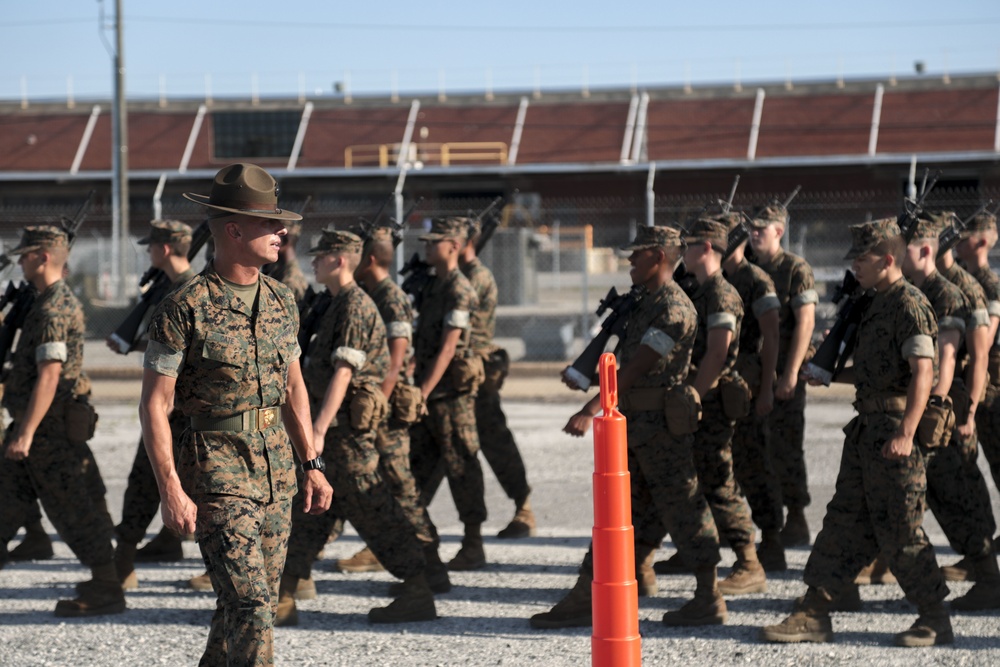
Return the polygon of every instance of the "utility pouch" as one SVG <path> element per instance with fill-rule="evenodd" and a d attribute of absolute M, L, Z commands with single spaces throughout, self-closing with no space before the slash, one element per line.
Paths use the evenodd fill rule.
<path fill-rule="evenodd" d="M 746 382 L 751 392 L 752 397 L 758 395 L 761 383 L 762 375 L 762 367 L 760 359 L 758 355 L 746 354 L 742 354 L 738 356 L 735 368 L 738 373 Z"/>
<path fill-rule="evenodd" d="M 739 373 L 733 373 L 720 377 L 719 382 L 719 390 L 724 414 L 729 418 L 735 420 L 741 419 L 750 414 L 751 404 L 750 390 L 746 380 Z"/>
<path fill-rule="evenodd" d="M 351 427 L 356 430 L 365 431 L 376 428 L 385 418 L 388 412 L 388 402 L 378 386 L 374 384 L 362 384 L 355 389 L 349 405 Z"/>
<path fill-rule="evenodd" d="M 488 392 L 497 393 L 502 387 L 505 379 L 509 373 L 510 361 L 507 351 L 503 348 L 494 346 L 487 352 L 483 358 L 484 368 L 484 378 L 481 388 L 484 392 Z"/>
<path fill-rule="evenodd" d="M 935 448 L 947 446 L 950 440 L 956 421 L 955 413 L 952 408 L 952 401 L 950 397 L 931 396 L 925 409 L 917 428 L 917 442 L 925 448 Z"/>
<path fill-rule="evenodd" d="M 67 440 L 73 444 L 86 444 L 95 434 L 98 416 L 95 410 L 86 398 L 69 399 L 65 404 L 64 421 Z"/>
<path fill-rule="evenodd" d="M 952 403 L 952 409 L 954 414 L 956 426 L 965 424 L 968 422 L 971 405 L 971 397 L 963 382 L 957 380 L 952 383 L 951 391 L 949 393 Z"/>
<path fill-rule="evenodd" d="M 483 383 L 485 373 L 482 357 L 467 350 L 462 356 L 456 356 L 449 366 L 450 376 L 454 390 L 461 395 L 475 392 Z"/>
<path fill-rule="evenodd" d="M 697 391 L 693 386 L 686 384 L 679 384 L 667 390 L 664 395 L 664 413 L 668 430 L 674 436 L 685 436 L 697 432 L 702 413 L 701 401 Z"/>
<path fill-rule="evenodd" d="M 397 420 L 407 425 L 417 423 L 420 419 L 420 410 L 423 400 L 420 388 L 409 384 L 397 384 L 394 389 L 390 398 L 391 415 Z"/>

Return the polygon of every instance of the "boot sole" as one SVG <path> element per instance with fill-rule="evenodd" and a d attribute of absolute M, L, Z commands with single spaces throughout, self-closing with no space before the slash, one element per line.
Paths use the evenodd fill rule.
<path fill-rule="evenodd" d="M 544 618 L 543 615 L 535 615 L 529 620 L 530 626 L 535 629 L 556 629 L 582 627 L 591 627 L 593 623 L 591 615 L 555 620 Z"/>
<path fill-rule="evenodd" d="M 908 636 L 904 637 L 897 636 L 894 640 L 894 644 L 897 646 L 910 648 L 925 647 L 950 644 L 954 644 L 954 636 L 953 631 L 936 635 L 932 638 L 912 637 Z"/>
<path fill-rule="evenodd" d="M 769 642 L 782 643 L 801 643 L 805 642 L 820 643 L 829 643 L 833 641 L 833 632 L 807 632 L 790 634 L 774 632 L 764 628 L 761 633 L 762 639 Z"/>
<path fill-rule="evenodd" d="M 719 625 L 725 624 L 728 619 L 728 615 L 718 615 L 693 619 L 673 616 L 669 611 L 662 619 L 662 624 L 667 627 L 689 627 L 696 626 Z"/>
<path fill-rule="evenodd" d="M 534 528 L 523 524 L 519 524 L 514 527 L 509 525 L 497 533 L 497 538 L 502 539 L 521 539 L 535 536 L 536 532 Z"/>
<path fill-rule="evenodd" d="M 723 582 L 719 582 L 718 587 L 719 592 L 725 596 L 732 596 L 745 595 L 757 593 L 765 593 L 768 589 L 767 583 L 756 584 L 739 588 L 733 588 L 725 586 Z"/>
<path fill-rule="evenodd" d="M 452 589 L 452 585 L 450 581 L 446 580 L 438 583 L 428 583 L 428 586 L 434 594 L 442 594 L 450 592 Z M 404 591 L 402 582 L 393 582 L 389 587 L 387 591 L 387 595 L 394 598 L 399 597 Z"/>
<path fill-rule="evenodd" d="M 97 607 L 81 607 L 71 604 L 73 602 L 68 600 L 58 602 L 54 612 L 55 617 L 68 618 L 78 618 L 105 615 L 109 615 L 123 613 L 126 609 L 126 603 L 124 600 Z"/>
<path fill-rule="evenodd" d="M 385 568 L 380 564 L 356 564 L 344 563 L 337 561 L 336 570 L 347 573 L 355 573 L 378 572 L 385 571 Z"/>
<path fill-rule="evenodd" d="M 369 610 L 368 617 L 369 623 L 374 624 L 389 624 L 430 621 L 436 620 L 440 617 L 438 617 L 435 610 L 415 612 L 409 613 L 404 615 L 387 617 L 378 614 L 383 608 Z"/>

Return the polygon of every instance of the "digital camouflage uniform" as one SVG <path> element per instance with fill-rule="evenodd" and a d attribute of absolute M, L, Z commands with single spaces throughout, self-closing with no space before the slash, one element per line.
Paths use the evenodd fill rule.
<path fill-rule="evenodd" d="M 882 292 L 877 293 L 859 325 L 854 356 L 857 416 L 844 428 L 846 436 L 834 497 L 828 505 L 823 526 L 816 539 L 804 573 L 805 584 L 825 591 L 835 600 L 854 580 L 857 573 L 880 553 L 885 556 L 908 600 L 922 609 L 935 606 L 949 594 L 922 526 L 925 509 L 926 480 L 924 455 L 916 444 L 908 458 L 894 461 L 882 456 L 883 445 L 899 430 L 911 376 L 909 357 L 935 358 L 937 327 L 931 306 L 919 290 L 901 278 Z"/>
<path fill-rule="evenodd" d="M 802 508 L 810 504 L 804 449 L 806 382 L 799 380 L 792 399 L 786 400 L 775 399 L 774 407 L 767 420 L 772 461 L 781 486 L 784 507 Z M 779 249 L 770 262 L 758 262 L 774 283 L 781 306 L 779 313 L 779 340 L 777 372 L 779 378 L 784 371 L 796 323 L 796 309 L 809 304 L 816 304 L 818 300 L 812 268 L 804 259 Z M 803 361 L 807 361 L 815 351 L 810 344 Z"/>
<path fill-rule="evenodd" d="M 394 496 L 422 542 L 437 543 L 438 537 L 436 529 L 429 517 L 426 507 L 420 500 L 420 494 L 411 468 L 410 455 L 410 426 L 396 419 L 390 407 L 390 414 L 378 427 L 375 443 L 379 454 L 380 469 Z M 375 286 L 370 295 L 385 325 L 387 342 L 397 339 L 405 339 L 409 344 L 412 340 L 414 315 L 411 304 L 406 294 L 396 282 L 388 277 Z M 413 383 L 407 372 L 410 360 L 409 350 L 397 380 L 397 387 Z"/>
<path fill-rule="evenodd" d="M 751 509 L 753 520 L 761 530 L 780 529 L 783 524 L 783 513 L 781 489 L 771 457 L 770 437 L 766 417 L 759 417 L 752 408 L 750 414 L 736 422 L 732 443 L 734 473 Z M 740 331 L 739 348 L 736 369 L 749 383 L 752 399 L 758 395 L 761 370 L 760 355 L 762 336 L 758 319 L 764 313 L 781 308 L 773 282 L 763 270 L 744 259 L 735 271 L 724 275 L 742 299 L 745 312 L 752 313 L 753 317 L 744 317 Z"/>
<path fill-rule="evenodd" d="M 693 453 L 699 483 L 711 509 L 720 536 L 735 550 L 754 544 L 754 532 L 750 512 L 734 476 L 731 444 L 734 430 L 734 420 L 726 415 L 723 409 L 720 389 L 718 384 L 701 397 L 702 418 L 694 438 Z M 724 329 L 733 333 L 720 379 L 733 373 L 737 358 L 744 311 L 741 297 L 719 270 L 696 288 L 691 297 L 697 311 L 698 325 L 692 356 L 693 367 L 689 374 L 692 379 L 696 376 L 696 366 L 706 354 L 708 333 L 711 329 Z"/>
<path fill-rule="evenodd" d="M 996 527 L 986 483 L 977 465 L 969 465 L 962 454 L 961 436 L 955 431 L 947 447 L 924 448 L 927 484 L 926 496 L 928 505 L 941 526 L 952 548 L 962 555 L 976 557 L 991 554 L 990 542 Z M 937 319 L 939 334 L 955 330 L 964 342 L 967 323 L 972 313 L 968 300 L 959 288 L 936 272 L 925 279 L 920 289 L 930 302 Z M 964 358 L 966 353 L 961 343 L 956 357 Z M 955 383 L 962 382 L 956 373 Z M 956 370 L 962 366 L 956 361 Z"/>
<path fill-rule="evenodd" d="M 298 313 L 292 292 L 280 282 L 261 274 L 255 303 L 247 304 L 217 273 L 210 263 L 202 273 L 161 302 L 152 318 L 144 367 L 160 374 L 176 377 L 175 408 L 193 420 L 182 436 L 176 465 L 183 488 L 197 506 L 196 537 L 218 598 L 202 665 L 228 664 L 263 665 L 273 664 L 273 618 L 291 523 L 291 502 L 296 490 L 295 464 L 289 436 L 271 411 L 259 413 L 258 430 L 232 430 L 230 425 L 211 426 L 212 422 L 261 408 L 277 408 L 285 403 L 288 367 L 301 356 L 297 341 Z"/>
<path fill-rule="evenodd" d="M 1000 489 L 1000 327 L 989 352 L 989 381 L 985 397 L 976 413 L 977 432 L 984 454 L 988 462 L 995 485 Z M 968 272 L 982 287 L 986 296 L 988 313 L 990 318 L 1000 316 L 1000 278 L 988 267 L 969 267 Z"/>
<path fill-rule="evenodd" d="M 67 284 L 61 279 L 36 296 L 23 322 L 16 348 L 11 355 L 11 367 L 4 379 L 3 403 L 14 421 L 6 434 L 5 447 L 17 430 L 17 422 L 22 419 L 38 377 L 38 362 L 60 360 L 62 365 L 54 399 L 34 435 L 28 457 L 19 462 L 0 456 L 0 565 L 7 561 L 6 545 L 35 510 L 39 501 L 60 536 L 84 565 L 92 568 L 111 564 L 113 557 L 113 523 L 104 501 L 105 487 L 92 452 L 86 442 L 68 438 L 69 428 L 78 436 L 80 425 L 67 424 L 67 408 L 73 403 L 88 403 L 91 382 L 82 369 L 85 326 L 82 306 Z"/>
<path fill-rule="evenodd" d="M 309 283 L 302 270 L 298 261 L 294 260 L 290 262 L 286 261 L 283 257 L 279 257 L 279 260 L 271 265 L 265 267 L 265 273 L 284 284 L 292 290 L 296 303 L 301 303 L 309 287 Z"/>
<path fill-rule="evenodd" d="M 483 472 L 478 458 L 479 442 L 476 425 L 474 396 L 471 392 L 457 393 L 450 374 L 455 364 L 454 360 L 427 400 L 427 416 L 411 428 L 411 460 L 414 476 L 427 506 L 426 487 L 440 461 L 445 462 L 445 472 L 460 519 L 464 524 L 481 525 L 486 519 Z M 463 329 L 455 354 L 455 360 L 472 354 L 469 344 L 470 318 L 478 304 L 474 288 L 457 268 L 445 276 L 438 276 L 424 288 L 414 341 L 415 355 L 415 382 L 419 385 L 432 366 L 441 346 L 446 328 Z"/>
<path fill-rule="evenodd" d="M 394 575 L 402 579 L 420 574 L 425 567 L 422 549 L 411 524 L 394 498 L 388 483 L 381 474 L 374 425 L 359 431 L 352 426 L 352 401 L 361 393 L 381 392 L 380 384 L 388 369 L 389 361 L 385 327 L 373 301 L 357 284 L 353 283 L 334 295 L 303 361 L 303 375 L 309 392 L 312 414 L 319 413 L 338 362 L 347 363 L 353 369 L 350 386 L 338 413 L 326 434 L 323 455 L 327 463 L 325 474 L 336 492 L 330 511 L 318 516 L 302 512 L 300 493 L 293 506 L 293 521 L 285 573 L 301 579 L 310 578 L 312 564 L 324 545 L 334 522 L 340 517 L 349 520 L 380 562 Z"/>

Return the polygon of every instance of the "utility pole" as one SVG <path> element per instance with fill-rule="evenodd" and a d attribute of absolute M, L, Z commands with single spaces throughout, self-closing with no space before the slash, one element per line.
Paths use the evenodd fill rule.
<path fill-rule="evenodd" d="M 128 261 L 130 248 L 129 235 L 129 208 L 127 107 L 125 87 L 123 0 L 116 0 L 116 16 L 115 25 L 116 33 L 115 66 L 113 165 L 117 195 L 119 250 L 119 280 L 116 287 L 118 298 L 124 301 L 127 295 L 126 284 L 128 277 Z"/>

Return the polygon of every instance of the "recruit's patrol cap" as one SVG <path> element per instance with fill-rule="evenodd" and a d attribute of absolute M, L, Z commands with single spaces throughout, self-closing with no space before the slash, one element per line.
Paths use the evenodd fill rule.
<path fill-rule="evenodd" d="M 302 220 L 302 215 L 276 207 L 279 188 L 274 178 L 265 170 L 259 166 L 247 163 L 235 163 L 222 168 L 217 174 L 212 185 L 211 194 L 207 196 L 193 193 L 182 193 L 186 199 L 220 212 L 212 216 L 217 217 L 227 214 L 239 214 L 262 218 L 290 221 Z"/>
<path fill-rule="evenodd" d="M 67 233 L 61 228 L 49 225 L 25 226 L 19 245 L 7 254 L 18 255 L 38 250 L 44 247 L 69 246 L 69 239 Z"/>
<path fill-rule="evenodd" d="M 286 236 L 290 238 L 297 238 L 301 236 L 302 228 L 302 224 L 300 220 L 290 220 L 286 222 Z"/>
<path fill-rule="evenodd" d="M 641 226 L 638 227 L 635 239 L 631 242 L 620 247 L 621 250 L 630 252 L 643 249 L 665 247 L 678 246 L 682 245 L 680 232 L 677 228 L 662 226 Z"/>
<path fill-rule="evenodd" d="M 779 203 L 772 203 L 756 211 L 751 220 L 751 227 L 758 228 L 764 228 L 773 224 L 778 224 L 787 225 L 788 219 L 788 213 L 786 208 Z"/>
<path fill-rule="evenodd" d="M 321 255 L 334 252 L 360 252 L 362 245 L 362 240 L 358 235 L 351 232 L 332 229 L 323 229 L 319 239 L 315 246 L 307 251 L 307 255 Z"/>
<path fill-rule="evenodd" d="M 190 226 L 182 222 L 174 220 L 154 220 L 150 222 L 151 229 L 148 235 L 138 240 L 137 243 L 141 245 L 148 245 L 152 243 L 172 243 L 187 240 L 191 240 L 193 231 Z"/>
<path fill-rule="evenodd" d="M 709 219 L 703 218 L 698 218 L 684 236 L 684 242 L 688 244 L 697 243 L 710 242 L 714 249 L 724 253 L 728 243 L 728 232 L 727 227 L 724 223 Z"/>
<path fill-rule="evenodd" d="M 927 239 L 937 239 L 943 229 L 944 225 L 942 222 L 926 218 L 918 218 L 912 235 L 911 242 Z"/>
<path fill-rule="evenodd" d="M 935 211 L 937 212 L 923 211 L 919 220 L 918 233 L 925 231 L 929 234 L 934 234 L 938 236 L 948 227 L 953 224 L 955 217 L 955 213 L 950 211 Z"/>
<path fill-rule="evenodd" d="M 989 212 L 984 211 L 976 215 L 968 224 L 965 230 L 962 232 L 961 237 L 965 238 L 974 234 L 985 232 L 997 232 L 997 219 L 995 215 Z"/>
<path fill-rule="evenodd" d="M 420 241 L 436 241 L 446 239 L 464 240 L 468 238 L 469 223 L 469 219 L 464 217 L 450 217 L 446 218 L 436 218 L 432 220 L 431 227 L 428 232 L 418 237 Z"/>
<path fill-rule="evenodd" d="M 854 259 L 869 252 L 877 246 L 880 242 L 900 235 L 900 231 L 895 218 L 887 218 L 850 226 L 852 238 L 852 245 L 844 259 Z"/>
<path fill-rule="evenodd" d="M 719 213 L 710 217 L 715 220 L 725 225 L 728 231 L 730 232 L 738 226 L 744 218 L 741 212 L 735 211 L 731 211 L 728 213 Z"/>

